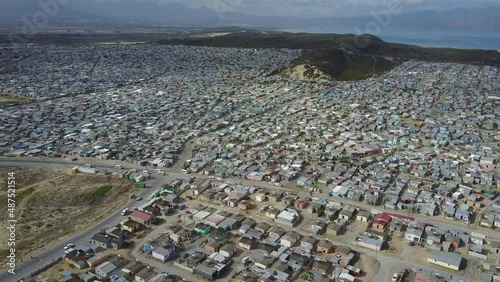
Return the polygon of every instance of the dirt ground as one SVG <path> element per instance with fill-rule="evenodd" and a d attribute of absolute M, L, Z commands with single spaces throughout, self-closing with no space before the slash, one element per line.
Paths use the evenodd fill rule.
<path fill-rule="evenodd" d="M 129 199 L 129 195 L 134 189 L 131 180 L 118 179 L 111 176 L 105 176 L 85 174 L 71 174 L 67 171 L 47 168 L 0 168 L 0 183 L 6 183 L 7 173 L 13 170 L 16 171 L 16 209 L 15 213 L 17 221 L 16 230 L 16 253 L 19 261 L 35 254 L 50 243 L 54 243 L 59 239 L 83 229 L 105 217 L 125 204 Z M 0 212 L 0 238 L 8 238 L 10 232 L 6 227 L 8 216 L 8 212 L 6 208 Z M 0 245 L 0 264 L 4 265 L 7 253 L 7 240 L 1 240 Z M 5 207 L 8 201 L 5 184 L 0 191 L 0 202 Z M 112 188 L 104 193 L 96 192 L 98 188 L 108 184 Z"/>
<path fill-rule="evenodd" d="M 360 261 L 358 262 L 356 266 L 360 268 L 366 274 L 362 277 L 358 277 L 360 281 L 371 282 L 380 267 L 380 262 L 377 261 L 373 258 L 369 256 L 363 255 L 360 256 Z"/>

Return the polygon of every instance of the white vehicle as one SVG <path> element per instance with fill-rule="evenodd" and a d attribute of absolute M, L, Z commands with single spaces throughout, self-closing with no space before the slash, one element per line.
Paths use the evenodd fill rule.
<path fill-rule="evenodd" d="M 394 282 L 400 281 L 399 280 L 399 276 L 396 272 L 392 277 L 391 281 Z"/>
<path fill-rule="evenodd" d="M 181 172 L 185 174 L 189 174 L 189 171 L 185 169 L 182 169 Z"/>
<path fill-rule="evenodd" d="M 127 208 L 125 208 L 121 213 L 121 215 L 125 216 L 126 215 L 131 211 Z"/>
<path fill-rule="evenodd" d="M 95 167 L 91 164 L 85 164 L 86 167 L 92 168 Z"/>
<path fill-rule="evenodd" d="M 242 259 L 242 263 L 245 263 L 251 259 L 249 258 L 251 257 L 247 256 Z"/>
<path fill-rule="evenodd" d="M 150 173 L 146 170 L 141 171 L 144 173 Z"/>
<path fill-rule="evenodd" d="M 122 169 L 122 166 L 120 165 L 115 165 L 114 168 L 117 169 Z"/>
<path fill-rule="evenodd" d="M 67 250 L 75 247 L 75 245 L 71 243 L 67 244 L 64 248 L 64 250 Z"/>

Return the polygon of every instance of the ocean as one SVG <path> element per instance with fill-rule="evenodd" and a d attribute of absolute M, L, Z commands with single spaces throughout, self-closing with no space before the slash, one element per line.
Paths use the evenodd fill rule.
<path fill-rule="evenodd" d="M 500 33 L 496 32 L 470 31 L 446 30 L 415 30 L 391 28 L 385 28 L 378 34 L 374 34 L 386 42 L 390 42 L 416 45 L 426 47 L 445 47 L 467 49 L 478 49 L 495 50 L 500 51 Z M 339 34 L 351 33 L 355 34 L 354 29 L 344 28 L 337 29 L 333 28 L 310 28 L 308 29 L 295 29 L 283 30 L 289 32 L 300 32 L 324 34 L 327 33 L 341 33 Z"/>

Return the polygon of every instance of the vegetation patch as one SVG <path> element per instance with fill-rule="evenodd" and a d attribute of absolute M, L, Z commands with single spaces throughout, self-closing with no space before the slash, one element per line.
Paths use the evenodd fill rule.
<path fill-rule="evenodd" d="M 93 196 L 102 197 L 106 195 L 112 188 L 112 186 L 110 185 L 104 185 L 98 188 L 94 191 Z"/>
<path fill-rule="evenodd" d="M 29 197 L 35 190 L 35 188 L 33 187 L 29 187 L 29 188 L 22 190 L 21 191 L 17 193 L 16 197 L 16 201 L 19 203 L 24 199 L 27 197 Z"/>
<path fill-rule="evenodd" d="M 309 69 L 313 66 L 317 67 L 320 71 L 336 80 L 363 80 L 375 74 L 381 74 L 390 70 L 404 62 L 413 59 L 432 62 L 446 62 L 472 64 L 482 64 L 500 66 L 500 52 L 493 50 L 471 50 L 447 48 L 431 48 L 402 44 L 386 42 L 375 36 L 369 35 L 339 34 L 323 34 L 289 33 L 280 32 L 264 34 L 260 33 L 244 32 L 246 33 L 236 33 L 210 38 L 192 38 L 160 40 L 159 43 L 168 44 L 181 44 L 195 46 L 203 46 L 237 48 L 277 48 L 300 49 L 305 51 L 303 55 L 292 63 L 290 68 L 304 64 L 306 69 L 305 76 L 315 79 L 316 75 Z M 281 69 L 270 73 L 270 75 L 281 74 L 286 74 L 286 69 Z"/>

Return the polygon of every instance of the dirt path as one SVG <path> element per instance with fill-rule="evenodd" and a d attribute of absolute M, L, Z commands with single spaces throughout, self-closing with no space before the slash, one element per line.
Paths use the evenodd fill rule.
<path fill-rule="evenodd" d="M 192 157 L 192 153 L 195 147 L 195 145 L 198 140 L 198 138 L 194 138 L 187 141 L 182 152 L 178 157 L 178 159 L 174 166 L 170 169 L 171 171 L 176 172 L 181 172 L 183 166 L 186 160 L 193 158 Z"/>

